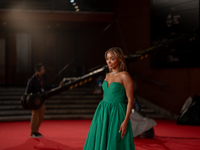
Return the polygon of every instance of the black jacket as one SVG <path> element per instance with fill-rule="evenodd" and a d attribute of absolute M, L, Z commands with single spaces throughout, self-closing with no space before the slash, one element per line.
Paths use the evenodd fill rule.
<path fill-rule="evenodd" d="M 49 90 L 53 88 L 50 84 L 47 83 L 43 77 L 41 79 L 37 74 L 37 78 L 35 74 L 34 74 L 28 81 L 27 86 L 25 92 L 25 94 L 31 94 L 29 93 L 37 94 L 44 93 L 44 91 L 42 91 L 42 87 L 40 83 L 40 81 L 43 83 L 43 89 L 45 90 Z M 39 82 L 38 77 L 40 80 Z"/>

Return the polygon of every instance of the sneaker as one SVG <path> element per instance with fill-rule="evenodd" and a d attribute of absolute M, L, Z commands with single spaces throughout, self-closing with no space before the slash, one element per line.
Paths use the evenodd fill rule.
<path fill-rule="evenodd" d="M 33 133 L 29 136 L 32 138 L 40 138 L 41 136 L 37 133 Z"/>
<path fill-rule="evenodd" d="M 43 135 L 42 134 L 38 132 L 37 134 L 41 137 L 43 137 Z"/>

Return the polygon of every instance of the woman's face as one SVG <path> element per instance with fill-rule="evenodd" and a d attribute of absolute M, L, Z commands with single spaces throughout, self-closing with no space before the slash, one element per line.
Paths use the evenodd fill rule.
<path fill-rule="evenodd" d="M 107 53 L 106 62 L 109 68 L 109 69 L 113 70 L 111 69 L 117 69 L 115 68 L 119 67 L 119 61 L 116 57 L 112 51 L 110 51 Z"/>

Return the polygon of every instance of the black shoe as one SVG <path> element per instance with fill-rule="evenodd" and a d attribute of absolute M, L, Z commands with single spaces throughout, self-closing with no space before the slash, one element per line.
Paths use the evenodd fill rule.
<path fill-rule="evenodd" d="M 29 136 L 32 138 L 40 138 L 41 136 L 37 133 L 33 133 Z"/>
<path fill-rule="evenodd" d="M 43 135 L 42 134 L 38 132 L 37 134 L 41 137 L 43 137 Z"/>

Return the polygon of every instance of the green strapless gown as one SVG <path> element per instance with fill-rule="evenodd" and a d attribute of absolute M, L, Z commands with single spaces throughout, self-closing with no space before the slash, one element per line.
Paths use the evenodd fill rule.
<path fill-rule="evenodd" d="M 134 142 L 133 137 L 130 119 L 127 125 L 127 129 L 126 134 L 123 139 L 122 137 L 121 139 L 121 132 L 119 133 L 120 126 L 123 121 L 124 121 L 126 113 L 126 104 L 124 103 L 126 99 L 126 95 L 124 87 L 121 83 L 115 82 L 113 82 L 108 86 L 107 82 L 104 80 L 102 87 L 104 92 L 103 99 L 99 104 L 95 112 L 85 144 L 83 150 L 135 150 Z"/>

